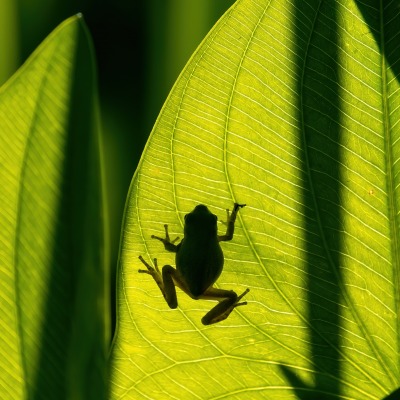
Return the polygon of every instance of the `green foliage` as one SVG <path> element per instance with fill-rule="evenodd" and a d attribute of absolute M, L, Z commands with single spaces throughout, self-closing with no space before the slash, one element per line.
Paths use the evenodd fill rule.
<path fill-rule="evenodd" d="M 118 324 L 111 354 L 111 398 L 192 399 L 224 398 L 313 399 L 395 399 L 400 389 L 400 248 L 399 244 L 400 48 L 397 32 L 400 25 L 400 10 L 394 1 L 366 5 L 356 0 L 332 1 L 300 1 L 238 0 L 209 34 L 184 69 L 161 112 L 130 187 L 122 232 L 117 296 Z M 91 42 L 81 17 L 70 18 L 55 30 L 0 92 L 0 350 L 0 399 L 104 399 L 108 396 L 106 362 L 109 327 L 108 292 L 108 243 L 104 234 L 105 217 L 97 102 Z M 170 310 L 151 276 L 137 274 L 140 254 L 148 260 L 157 257 L 160 265 L 173 264 L 173 258 L 151 234 L 163 235 L 163 224 L 168 223 L 171 237 L 182 236 L 184 215 L 203 202 L 222 220 L 235 201 L 248 204 L 239 212 L 233 242 L 222 243 L 226 264 L 217 286 L 240 293 L 250 287 L 246 305 L 235 309 L 228 319 L 215 325 L 203 326 L 200 319 L 215 303 L 192 300 L 178 290 L 179 309 Z"/>
<path fill-rule="evenodd" d="M 183 71 L 160 114 L 131 185 L 124 220 L 118 281 L 118 328 L 112 352 L 112 398 L 191 399 L 221 398 L 316 399 L 382 399 L 400 386 L 399 217 L 400 86 L 399 82 L 400 48 L 397 38 L 400 15 L 396 2 L 364 4 L 355 0 L 335 1 L 295 1 L 239 0 L 212 30 Z M 234 201 L 248 204 L 239 214 L 234 241 L 222 244 L 227 262 L 217 286 L 241 292 L 249 286 L 248 305 L 235 310 L 225 322 L 204 328 L 200 321 L 212 303 L 192 300 L 178 292 L 179 309 L 170 311 L 153 280 L 137 273 L 140 254 L 148 260 L 157 257 L 160 265 L 173 263 L 173 259 L 151 235 L 162 235 L 165 222 L 169 225 L 171 237 L 182 235 L 183 216 L 201 202 L 222 219 Z"/>
<path fill-rule="evenodd" d="M 104 220 L 97 99 L 91 42 L 82 19 L 76 16 L 66 21 L 51 34 L 7 84 L 0 89 L 0 283 L 0 319 L 1 323 L 0 346 L 2 353 L 0 361 L 0 398 L 5 399 L 102 399 L 106 398 L 106 361 L 109 326 L 109 318 L 106 263 L 107 247 L 104 236 Z"/>

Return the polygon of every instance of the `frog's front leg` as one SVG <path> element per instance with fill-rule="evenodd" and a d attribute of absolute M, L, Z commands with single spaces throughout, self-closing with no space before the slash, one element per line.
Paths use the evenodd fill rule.
<path fill-rule="evenodd" d="M 205 291 L 199 298 L 207 300 L 217 300 L 220 302 L 213 308 L 202 318 L 202 322 L 204 325 L 208 325 L 216 323 L 224 320 L 228 317 L 235 307 L 248 304 L 245 302 L 239 302 L 249 291 L 247 288 L 239 297 L 235 292 L 231 290 L 224 290 L 211 287 Z"/>
<path fill-rule="evenodd" d="M 225 235 L 222 235 L 218 236 L 218 241 L 228 241 L 232 240 L 234 232 L 234 226 L 239 209 L 244 207 L 247 205 L 243 204 L 234 203 L 234 206 L 231 214 L 229 211 L 229 209 L 225 210 L 227 211 L 227 221 L 223 224 L 227 225 L 227 230 Z"/>
<path fill-rule="evenodd" d="M 174 280 L 176 281 L 180 281 L 179 274 L 173 267 L 169 265 L 165 265 L 162 269 L 162 274 L 158 267 L 156 258 L 154 259 L 154 263 L 155 269 L 151 266 L 144 260 L 142 256 L 139 256 L 140 261 L 146 266 L 147 270 L 138 270 L 139 273 L 146 273 L 152 276 L 155 281 L 160 289 L 166 301 L 171 309 L 177 308 L 178 305 L 176 291 Z"/>
<path fill-rule="evenodd" d="M 168 229 L 168 225 L 166 224 L 164 225 L 165 233 L 165 238 L 161 238 L 152 234 L 151 238 L 156 239 L 162 242 L 163 243 L 166 250 L 172 252 L 177 252 L 179 248 L 179 244 L 177 245 L 173 244 L 178 240 L 179 240 L 179 237 L 177 237 L 173 240 L 171 241 L 169 236 Z"/>

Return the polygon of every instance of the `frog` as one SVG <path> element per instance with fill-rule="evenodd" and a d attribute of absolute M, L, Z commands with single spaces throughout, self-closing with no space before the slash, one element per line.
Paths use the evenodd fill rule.
<path fill-rule="evenodd" d="M 215 300 L 219 302 L 201 319 L 202 325 L 210 325 L 225 320 L 236 307 L 246 305 L 247 301 L 240 301 L 249 291 L 248 287 L 240 296 L 235 291 L 218 288 L 214 286 L 222 272 L 224 264 L 224 257 L 220 242 L 229 241 L 233 238 L 235 223 L 239 209 L 243 208 L 246 204 L 235 203 L 231 212 L 227 208 L 226 234 L 218 235 L 217 223 L 218 219 L 204 204 L 199 204 L 189 213 L 184 216 L 184 237 L 177 245 L 178 237 L 171 241 L 167 224 L 164 225 L 165 237 L 161 237 L 153 235 L 150 237 L 163 243 L 165 250 L 175 253 L 175 268 L 170 265 L 164 265 L 161 272 L 158 266 L 157 259 L 153 258 L 154 268 L 140 255 L 139 260 L 145 265 L 146 269 L 139 269 L 138 272 L 151 275 L 163 294 L 165 300 L 170 308 L 175 310 L 178 306 L 176 287 L 178 287 L 191 298 L 195 300 Z"/>

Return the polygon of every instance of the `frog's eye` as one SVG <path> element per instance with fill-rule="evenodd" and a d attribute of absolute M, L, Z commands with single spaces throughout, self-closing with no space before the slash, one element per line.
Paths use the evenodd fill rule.
<path fill-rule="evenodd" d="M 185 214 L 184 218 L 185 222 L 187 217 L 188 215 L 189 214 Z"/>
<path fill-rule="evenodd" d="M 215 215 L 214 214 L 215 220 L 216 221 L 218 221 L 218 217 Z"/>

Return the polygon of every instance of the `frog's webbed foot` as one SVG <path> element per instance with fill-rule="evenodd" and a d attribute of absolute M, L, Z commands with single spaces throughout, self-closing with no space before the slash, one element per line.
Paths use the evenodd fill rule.
<path fill-rule="evenodd" d="M 162 277 L 160 271 L 158 267 L 157 260 L 155 257 L 153 261 L 155 267 L 154 269 L 151 265 L 146 262 L 142 256 L 139 256 L 140 261 L 145 265 L 147 269 L 146 270 L 142 269 L 137 270 L 140 273 L 145 273 L 151 275 L 159 287 L 164 294 L 164 290 Z"/>
<path fill-rule="evenodd" d="M 225 299 L 223 300 L 213 308 L 202 318 L 202 322 L 204 325 L 208 325 L 216 323 L 225 320 L 231 313 L 234 309 L 239 306 L 246 305 L 247 303 L 246 301 L 242 302 L 240 300 L 250 291 L 247 289 L 239 296 L 233 291 L 222 290 L 220 289 L 211 288 L 204 294 L 203 299 L 208 297 L 214 299 L 220 297 Z"/>
<path fill-rule="evenodd" d="M 168 231 L 168 225 L 166 224 L 164 225 L 165 233 L 165 238 L 157 237 L 159 236 L 152 235 L 151 238 L 156 239 L 162 242 L 163 243 L 166 250 L 172 252 L 177 252 L 178 246 L 179 245 L 175 245 L 175 242 L 180 239 L 177 237 L 173 240 L 171 242 L 170 237 Z"/>

